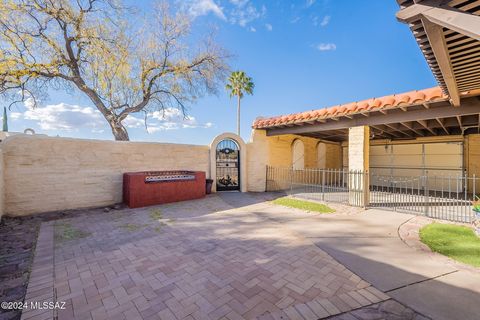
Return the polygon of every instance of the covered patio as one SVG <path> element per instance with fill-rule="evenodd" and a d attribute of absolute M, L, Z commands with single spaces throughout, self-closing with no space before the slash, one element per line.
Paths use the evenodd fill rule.
<path fill-rule="evenodd" d="M 379 97 L 298 113 L 258 119 L 252 124 L 255 130 L 264 132 L 271 153 L 266 162 L 271 168 L 267 170 L 267 189 L 275 188 L 284 189 L 288 185 L 291 191 L 299 184 L 304 191 L 309 186 L 313 189 L 341 192 L 338 198 L 351 204 L 365 207 L 378 203 L 398 209 L 414 208 L 406 211 L 421 211 L 428 215 L 435 211 L 439 217 L 460 221 L 468 221 L 468 207 L 480 188 L 480 74 L 480 1 L 399 1 L 401 10 L 396 14 L 399 20 L 409 25 L 416 40 L 438 82 L 438 87 Z M 275 167 L 291 168 L 292 172 L 282 178 L 272 176 Z M 282 139 L 284 144 L 280 152 L 291 152 L 281 163 L 277 160 Z M 291 148 L 285 148 L 287 139 L 291 144 Z M 333 158 L 337 161 L 326 161 Z"/>

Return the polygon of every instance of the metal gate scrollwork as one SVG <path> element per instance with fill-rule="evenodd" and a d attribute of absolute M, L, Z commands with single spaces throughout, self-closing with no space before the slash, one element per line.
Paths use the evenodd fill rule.
<path fill-rule="evenodd" d="M 240 176 L 240 152 L 238 144 L 233 139 L 225 139 L 218 143 L 216 150 L 216 185 L 217 191 L 239 190 L 240 182 L 239 180 Z"/>

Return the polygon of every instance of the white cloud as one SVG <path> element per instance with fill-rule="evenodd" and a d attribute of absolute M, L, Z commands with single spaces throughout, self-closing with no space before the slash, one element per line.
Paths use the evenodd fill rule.
<path fill-rule="evenodd" d="M 312 22 L 313 20 L 313 25 L 316 27 L 320 25 L 322 27 L 324 27 L 328 25 L 331 19 L 331 16 L 327 16 L 329 15 L 325 16 L 324 16 L 320 22 L 320 20 L 318 16 L 313 17 Z"/>
<path fill-rule="evenodd" d="M 290 20 L 290 23 L 294 24 L 301 20 L 301 17 L 299 16 L 298 16 L 294 17 L 294 18 Z"/>
<path fill-rule="evenodd" d="M 306 2 L 306 6 L 309 7 L 313 5 L 316 1 L 317 0 L 307 0 Z"/>
<path fill-rule="evenodd" d="M 272 31 L 273 30 L 273 26 L 271 24 L 267 23 L 266 25 L 265 23 L 265 27 L 268 31 Z"/>
<path fill-rule="evenodd" d="M 223 20 L 227 20 L 222 8 L 216 4 L 214 0 L 189 0 L 184 3 L 189 13 L 195 17 L 205 15 L 212 13 Z"/>
<path fill-rule="evenodd" d="M 251 0 L 223 0 L 224 7 L 219 5 L 220 0 L 177 0 L 178 4 L 194 17 L 205 15 L 212 13 L 221 19 L 229 22 L 232 24 L 237 24 L 243 27 L 247 27 L 249 23 L 250 23 L 265 16 L 267 9 L 265 5 L 258 7 L 253 4 Z"/>
<path fill-rule="evenodd" d="M 328 25 L 330 21 L 331 17 L 327 15 L 327 16 L 324 17 L 320 23 L 320 26 L 324 27 Z"/>
<path fill-rule="evenodd" d="M 185 128 L 209 128 L 213 126 L 212 122 L 208 122 L 204 124 L 200 124 L 193 116 L 189 116 L 185 117 L 182 112 L 182 111 L 176 108 L 167 108 L 163 111 L 155 111 L 148 114 L 148 117 L 154 121 L 150 123 L 149 122 L 147 130 L 150 133 L 154 133 L 159 131 L 168 130 L 175 130 Z M 138 120 L 143 122 L 143 120 L 137 119 Z"/>
<path fill-rule="evenodd" d="M 18 119 L 22 117 L 22 113 L 18 112 L 11 112 L 9 117 L 12 119 Z"/>
<path fill-rule="evenodd" d="M 97 109 L 90 107 L 85 107 L 61 103 L 32 109 L 28 109 L 23 113 L 13 111 L 10 115 L 10 119 L 19 119 L 28 120 L 36 122 L 41 129 L 47 131 L 77 131 L 82 128 L 90 129 L 92 133 L 103 133 L 108 125 L 102 114 Z M 210 122 L 202 124 L 198 122 L 194 117 L 190 116 L 185 118 L 180 110 L 175 108 L 168 108 L 163 111 L 158 111 L 152 112 L 147 115 L 150 120 L 147 127 L 147 133 L 154 133 L 165 130 L 173 130 L 185 128 L 209 128 L 214 125 Z M 129 114 L 123 121 L 126 128 L 131 129 L 140 129 L 145 128 L 145 124 L 144 119 Z"/>
<path fill-rule="evenodd" d="M 332 51 L 336 50 L 336 45 L 333 43 L 319 43 L 315 48 L 320 51 Z"/>
<path fill-rule="evenodd" d="M 144 119 L 140 119 L 131 115 L 127 115 L 127 116 L 123 121 L 122 123 L 128 128 L 140 128 L 145 126 L 145 122 Z"/>
<path fill-rule="evenodd" d="M 251 1 L 247 0 L 230 0 L 230 2 L 233 6 L 229 13 L 230 16 L 229 21 L 233 24 L 237 24 L 243 27 L 257 19 L 264 17 L 266 15 L 267 9 L 264 5 L 258 9 Z"/>
<path fill-rule="evenodd" d="M 149 126 L 148 128 L 147 126 L 147 132 L 150 134 L 152 134 L 162 130 L 162 128 L 158 127 Z"/>
<path fill-rule="evenodd" d="M 84 127 L 95 129 L 101 128 L 105 126 L 105 120 L 99 111 L 91 107 L 83 107 L 76 105 L 71 105 L 63 103 L 53 105 L 47 105 L 44 107 L 31 108 L 23 113 L 23 118 L 26 120 L 36 121 L 42 130 L 57 130 L 72 131 Z M 22 116 L 15 114 L 16 120 Z"/>
<path fill-rule="evenodd" d="M 248 29 L 252 32 L 256 32 L 257 30 L 255 29 L 257 28 L 251 27 Z"/>
<path fill-rule="evenodd" d="M 34 107 L 35 105 L 35 101 L 33 97 L 30 97 L 26 98 L 23 102 L 25 107 L 30 109 Z"/>

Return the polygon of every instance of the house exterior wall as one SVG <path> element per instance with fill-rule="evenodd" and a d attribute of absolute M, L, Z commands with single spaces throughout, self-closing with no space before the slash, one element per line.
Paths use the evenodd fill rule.
<path fill-rule="evenodd" d="M 247 174 L 247 190 L 251 192 L 264 192 L 266 188 L 266 167 L 269 162 L 269 145 L 265 130 L 253 130 L 249 143 L 247 143 L 247 165 L 248 169 Z"/>
<path fill-rule="evenodd" d="M 253 130 L 250 141 L 247 145 L 248 151 L 248 191 L 265 191 L 266 181 L 266 166 L 270 166 L 280 168 L 288 168 L 292 167 L 293 155 L 292 146 L 296 138 L 304 143 L 304 164 L 305 168 L 318 168 L 318 158 L 317 145 L 321 140 L 313 138 L 305 137 L 294 135 L 266 136 L 266 130 Z M 340 144 L 324 141 L 326 145 L 326 153 L 325 158 L 326 168 L 342 168 L 342 149 Z"/>
<path fill-rule="evenodd" d="M 370 158 L 369 155 L 370 148 L 369 144 L 370 128 L 367 126 L 361 126 L 349 128 L 349 139 L 350 143 L 348 147 L 349 170 L 364 172 L 368 171 Z M 361 174 L 349 175 L 349 204 L 364 207 L 368 205 L 369 197 L 369 175 L 360 173 Z"/>
<path fill-rule="evenodd" d="M 73 139 L 38 136 L 16 135 L 6 139 L 1 143 L 4 162 L 5 215 L 20 216 L 43 212 L 110 205 L 122 201 L 122 173 L 132 171 L 163 170 L 192 170 L 209 172 L 209 146 L 203 146 L 157 143 L 123 142 Z"/>
<path fill-rule="evenodd" d="M 404 145 L 420 145 L 424 143 L 457 142 L 466 142 L 469 136 L 465 137 L 458 135 L 454 135 L 450 136 L 425 137 L 408 140 L 399 140 L 395 141 L 387 140 L 370 140 L 370 146 L 382 146 L 389 145 L 387 146 Z M 345 169 L 348 168 L 348 142 L 344 142 L 342 145 L 343 153 L 342 151 L 343 159 L 342 163 Z M 436 162 L 432 158 L 429 162 Z M 415 146 L 412 146 L 412 150 L 414 150 Z M 467 151 L 464 151 L 464 154 L 467 154 Z M 464 164 L 465 169 L 467 164 Z M 476 135 L 469 135 L 474 136 Z"/>
<path fill-rule="evenodd" d="M 465 165 L 468 175 L 471 176 L 475 175 L 476 177 L 480 177 L 480 134 L 473 134 L 465 137 L 465 143 L 464 145 L 466 157 L 465 158 Z M 480 181 L 477 180 L 475 187 L 476 194 L 480 194 Z M 470 180 L 469 189 L 473 191 L 473 185 Z"/>

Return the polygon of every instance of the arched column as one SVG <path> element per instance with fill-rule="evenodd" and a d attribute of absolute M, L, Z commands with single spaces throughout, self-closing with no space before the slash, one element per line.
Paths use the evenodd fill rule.
<path fill-rule="evenodd" d="M 240 184 L 240 192 L 247 192 L 247 148 L 245 143 L 241 137 L 236 134 L 232 133 L 223 133 L 214 138 L 210 145 L 210 177 L 213 181 L 212 192 L 216 192 L 216 153 L 217 145 L 222 141 L 226 139 L 230 139 L 236 142 L 240 150 L 239 172 Z"/>

